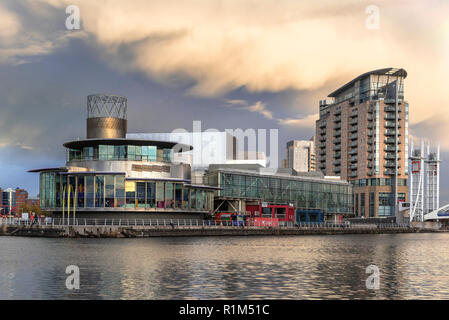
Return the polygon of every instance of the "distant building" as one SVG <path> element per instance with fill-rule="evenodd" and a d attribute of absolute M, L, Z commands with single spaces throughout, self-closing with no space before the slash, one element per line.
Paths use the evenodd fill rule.
<path fill-rule="evenodd" d="M 38 198 L 31 198 L 27 199 L 25 203 L 27 207 L 31 208 L 31 207 L 35 206 L 40 207 L 40 199 Z"/>
<path fill-rule="evenodd" d="M 14 189 L 8 188 L 4 190 L 0 188 L 0 213 L 4 215 L 13 215 L 19 212 L 21 206 L 23 206 L 28 198 L 28 193 L 26 190 L 18 188 Z"/>
<path fill-rule="evenodd" d="M 298 172 L 311 172 L 316 171 L 315 154 L 315 147 L 314 136 L 309 140 L 294 140 L 287 142 L 287 157 L 284 163 L 284 168 L 289 168 L 293 169 Z"/>

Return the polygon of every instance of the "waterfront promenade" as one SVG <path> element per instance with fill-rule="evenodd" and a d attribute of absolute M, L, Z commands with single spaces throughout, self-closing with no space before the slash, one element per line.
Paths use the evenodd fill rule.
<path fill-rule="evenodd" d="M 95 238 L 129 238 L 197 236 L 259 236 L 272 235 L 276 236 L 293 235 L 375 234 L 388 233 L 411 233 L 429 231 L 412 227 L 406 224 L 356 224 L 344 223 L 340 224 L 328 223 L 304 223 L 296 224 L 291 222 L 275 227 L 251 224 L 238 226 L 229 221 L 218 222 L 206 220 L 168 219 L 133 219 L 129 220 L 121 219 L 81 219 L 69 220 L 55 219 L 50 222 L 32 224 L 28 221 L 8 218 L 0 220 L 0 236 L 59 237 L 82 238 L 88 237 Z"/>

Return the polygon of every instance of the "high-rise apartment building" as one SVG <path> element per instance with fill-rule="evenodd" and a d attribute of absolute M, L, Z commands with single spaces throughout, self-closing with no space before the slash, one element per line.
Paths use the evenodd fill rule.
<path fill-rule="evenodd" d="M 317 169 L 323 172 L 326 176 L 336 175 L 353 183 L 353 211 L 356 216 L 373 217 L 395 216 L 395 204 L 401 201 L 407 201 L 408 193 L 407 179 L 408 175 L 408 124 L 409 108 L 408 104 L 404 99 L 404 80 L 407 75 L 405 69 L 387 68 L 369 72 L 361 75 L 330 94 L 326 100 L 320 101 L 320 114 L 316 124 L 317 158 Z"/>
<path fill-rule="evenodd" d="M 314 136 L 309 140 L 294 140 L 287 142 L 287 157 L 283 167 L 287 168 L 291 168 L 299 172 L 305 172 L 316 171 L 315 160 L 315 147 Z"/>

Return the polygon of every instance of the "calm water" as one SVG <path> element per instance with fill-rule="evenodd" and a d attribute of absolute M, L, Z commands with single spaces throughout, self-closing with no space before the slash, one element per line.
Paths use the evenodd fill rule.
<path fill-rule="evenodd" d="M 338 298 L 349 299 L 449 299 L 449 234 L 404 234 L 398 235 L 306 236 L 290 237 L 244 237 L 132 239 L 53 239 L 0 237 L 0 299 L 334 299 Z M 81 275 L 81 290 L 71 292 L 65 288 L 65 270 L 67 265 L 79 265 Z M 380 268 L 380 290 L 366 290 L 365 281 L 369 275 L 365 273 L 366 267 L 373 264 Z"/>

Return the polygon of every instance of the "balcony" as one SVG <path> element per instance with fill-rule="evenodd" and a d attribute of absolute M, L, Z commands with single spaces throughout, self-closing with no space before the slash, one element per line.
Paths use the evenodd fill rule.
<path fill-rule="evenodd" d="M 334 114 L 336 116 L 342 115 L 341 114 L 341 109 L 337 110 L 336 110 Z"/>
<path fill-rule="evenodd" d="M 372 138 L 368 138 L 367 140 L 367 144 L 369 145 L 373 144 L 373 139 Z"/>
<path fill-rule="evenodd" d="M 351 134 L 349 138 L 351 139 L 349 140 L 354 140 L 358 138 L 358 134 L 356 133 L 352 133 L 354 134 Z"/>
<path fill-rule="evenodd" d="M 396 143 L 396 139 L 395 138 L 387 137 L 386 136 L 385 140 L 384 140 L 386 144 L 394 144 Z"/>
<path fill-rule="evenodd" d="M 368 121 L 372 121 L 373 119 L 373 115 L 372 114 L 368 114 L 367 119 Z"/>
<path fill-rule="evenodd" d="M 318 125 L 319 128 L 321 129 L 326 128 L 326 122 L 324 121 L 325 122 L 320 122 Z"/>
<path fill-rule="evenodd" d="M 320 170 L 321 168 L 322 170 L 326 168 L 326 165 L 324 164 L 320 164 L 319 166 Z"/>
<path fill-rule="evenodd" d="M 367 132 L 367 136 L 372 137 L 373 135 L 373 130 L 368 130 Z"/>
<path fill-rule="evenodd" d="M 358 152 L 358 150 L 356 149 L 352 149 L 349 153 L 349 155 L 356 155 Z"/>
<path fill-rule="evenodd" d="M 349 162 L 354 163 L 352 162 L 357 162 L 357 156 L 354 156 L 350 158 L 349 161 Z"/>
<path fill-rule="evenodd" d="M 351 133 L 356 132 L 357 132 L 358 128 L 358 126 L 354 126 L 349 129 L 349 130 Z"/>
<path fill-rule="evenodd" d="M 335 117 L 333 121 L 336 122 L 340 122 L 341 120 L 341 116 L 336 116 L 338 117 Z"/>
<path fill-rule="evenodd" d="M 371 122 L 367 124 L 367 128 L 369 129 L 373 129 L 373 125 Z"/>
<path fill-rule="evenodd" d="M 395 168 L 396 166 L 395 161 L 385 161 L 384 166 L 384 167 L 389 168 Z M 401 166 L 398 162 L 398 168 L 402 167 Z"/>
<path fill-rule="evenodd" d="M 372 176 L 373 174 L 373 170 L 368 170 L 367 173 L 368 176 Z"/>
<path fill-rule="evenodd" d="M 369 161 L 367 165 L 368 168 L 372 168 L 373 166 L 373 165 L 372 161 Z"/>
<path fill-rule="evenodd" d="M 384 126 L 386 128 L 394 128 L 396 127 L 396 123 L 392 121 L 385 121 Z"/>
<path fill-rule="evenodd" d="M 396 130 L 392 129 L 386 129 L 385 131 L 385 135 L 388 136 L 395 136 L 396 134 Z"/>
<path fill-rule="evenodd" d="M 367 150 L 369 153 L 373 152 L 373 147 L 372 146 L 368 146 Z"/>
<path fill-rule="evenodd" d="M 326 135 L 326 130 L 325 129 L 323 130 L 319 130 L 318 133 L 320 135 Z"/>
<path fill-rule="evenodd" d="M 337 152 L 334 154 L 334 158 L 336 159 L 340 159 L 341 157 L 341 152 Z"/>
<path fill-rule="evenodd" d="M 334 137 L 338 137 L 341 136 L 341 130 L 337 130 L 339 131 L 335 131 L 333 135 Z"/>
<path fill-rule="evenodd" d="M 334 167 L 333 172 L 337 174 L 341 173 L 341 169 L 338 167 L 339 168 L 335 168 Z"/>
<path fill-rule="evenodd" d="M 337 166 L 341 165 L 341 160 L 339 159 L 340 160 L 335 160 L 333 163 L 333 165 Z"/>
<path fill-rule="evenodd" d="M 350 143 L 350 147 L 357 147 L 358 143 L 357 139 L 356 141 L 354 141 Z"/>
<path fill-rule="evenodd" d="M 349 177 L 354 178 L 352 177 L 357 177 L 357 171 L 354 171 L 350 173 L 349 176 Z"/>
<path fill-rule="evenodd" d="M 387 112 L 395 112 L 395 106 L 385 106 L 384 111 Z M 401 108 L 398 108 L 398 112 L 402 112 Z"/>
<path fill-rule="evenodd" d="M 349 122 L 350 125 L 354 125 L 358 124 L 358 119 L 354 119 L 350 121 Z"/>
<path fill-rule="evenodd" d="M 396 152 L 395 146 L 391 146 L 387 145 L 384 147 L 384 151 L 389 152 Z M 398 147 L 397 152 L 401 152 L 400 147 L 399 149 Z"/>
<path fill-rule="evenodd" d="M 385 175 L 395 175 L 395 171 L 396 172 L 394 169 L 386 169 L 384 172 Z M 397 172 L 398 174 L 399 175 L 402 173 L 398 170 Z"/>
<path fill-rule="evenodd" d="M 337 123 L 334 127 L 334 130 L 338 130 L 341 129 L 341 123 Z"/>
<path fill-rule="evenodd" d="M 321 155 L 322 156 L 326 154 L 326 151 L 325 150 L 321 150 L 319 153 L 319 155 Z"/>
<path fill-rule="evenodd" d="M 394 153 L 386 153 L 384 157 L 384 159 L 389 160 L 395 160 L 396 158 Z M 398 154 L 398 160 L 402 159 L 401 158 Z"/>
<path fill-rule="evenodd" d="M 385 114 L 384 119 L 387 120 L 394 120 L 396 119 L 396 115 L 394 114 Z M 402 120 L 401 119 L 398 115 L 398 120 Z"/>
<path fill-rule="evenodd" d="M 351 112 L 350 115 L 351 118 L 359 116 L 358 115 L 358 114 L 357 110 L 355 110 Z"/>
<path fill-rule="evenodd" d="M 325 142 L 326 140 L 326 136 L 321 136 L 318 138 L 319 142 Z"/>
<path fill-rule="evenodd" d="M 341 150 L 341 146 L 339 145 L 335 146 L 334 146 L 333 150 L 336 151 L 340 151 Z"/>
<path fill-rule="evenodd" d="M 357 170 L 358 165 L 356 164 L 351 164 L 349 167 L 350 170 Z"/>
<path fill-rule="evenodd" d="M 368 160 L 372 160 L 373 159 L 373 155 L 371 154 L 370 153 L 367 157 Z"/>
<path fill-rule="evenodd" d="M 341 138 L 337 138 L 335 139 L 334 139 L 333 143 L 336 144 L 340 144 L 341 142 Z"/>

